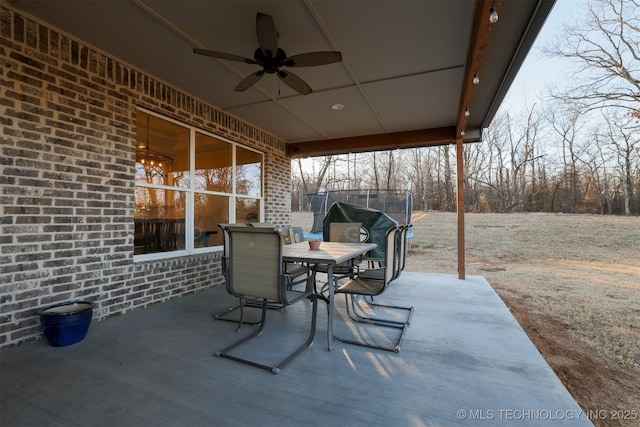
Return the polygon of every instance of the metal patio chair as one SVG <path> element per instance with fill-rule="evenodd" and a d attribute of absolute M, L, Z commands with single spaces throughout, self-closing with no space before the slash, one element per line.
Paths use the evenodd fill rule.
<path fill-rule="evenodd" d="M 393 262 L 392 266 L 393 272 L 391 282 L 397 279 L 400 275 L 406 264 L 407 246 L 407 235 L 410 225 L 402 225 L 397 228 L 395 243 L 393 250 Z M 374 301 L 374 295 L 367 295 L 365 300 L 369 307 L 375 308 L 375 307 L 387 309 L 406 310 L 407 314 L 406 320 L 389 320 L 387 322 L 401 324 L 405 323 L 409 326 L 413 313 L 413 307 L 383 304 Z M 360 271 L 356 273 L 359 278 L 366 280 L 383 280 L 386 273 L 386 269 L 379 268 Z M 365 315 L 359 316 L 354 303 L 352 307 L 354 315 L 365 319 L 370 318 Z M 390 255 L 387 260 L 380 264 L 384 265 L 392 260 Z"/>
<path fill-rule="evenodd" d="M 240 299 L 240 328 L 243 324 L 244 308 L 247 304 L 260 304 L 262 310 L 259 325 L 251 334 L 217 352 L 216 356 L 233 360 L 271 371 L 275 375 L 313 342 L 316 327 L 317 303 L 310 276 L 305 276 L 302 280 L 306 282 L 302 291 L 290 286 L 290 280 L 283 272 L 282 247 L 279 234 L 275 229 L 255 227 L 242 227 L 226 226 L 229 236 L 229 266 L 226 286 L 227 292 Z M 230 353 L 262 333 L 266 322 L 266 313 L 270 305 L 287 306 L 309 298 L 312 303 L 312 314 L 310 331 L 307 340 L 278 364 L 271 366 Z"/>
<path fill-rule="evenodd" d="M 331 222 L 329 225 L 329 241 L 348 243 L 360 243 L 360 236 L 362 225 L 360 222 Z M 362 258 L 334 265 L 333 272 L 335 278 L 346 277 L 352 276 L 355 267 L 361 263 Z M 325 264 L 317 264 L 313 271 L 315 284 L 317 273 L 328 274 L 328 266 Z M 320 293 L 322 295 L 326 292 L 328 284 L 326 282 L 322 287 Z"/>
<path fill-rule="evenodd" d="M 395 244 L 393 250 L 394 254 L 393 271 L 392 281 L 398 278 L 406 265 L 407 246 L 407 235 L 411 225 L 399 225 L 397 230 Z M 377 265 L 373 263 L 369 263 L 369 269 L 364 269 L 358 273 L 365 278 L 383 280 L 384 271 L 374 267 Z M 385 265 L 385 259 L 375 260 L 379 268 Z"/>
<path fill-rule="evenodd" d="M 413 307 L 377 304 L 373 306 L 370 302 L 362 301 L 375 312 L 375 309 L 382 308 L 390 310 L 398 310 L 408 313 L 406 320 L 399 320 L 389 317 L 376 316 L 359 313 L 356 304 L 356 300 L 362 300 L 366 297 L 380 296 L 387 288 L 393 279 L 395 274 L 397 262 L 396 251 L 399 230 L 397 226 L 389 229 L 386 234 L 385 243 L 385 258 L 383 267 L 366 271 L 361 274 L 357 273 L 343 283 L 339 284 L 335 290 L 336 294 L 344 293 L 347 312 L 350 319 L 356 322 L 382 327 L 401 329 L 399 337 L 396 343 L 390 346 L 371 344 L 365 342 L 343 338 L 335 336 L 338 340 L 349 343 L 398 352 L 400 344 L 403 338 L 413 312 Z"/>

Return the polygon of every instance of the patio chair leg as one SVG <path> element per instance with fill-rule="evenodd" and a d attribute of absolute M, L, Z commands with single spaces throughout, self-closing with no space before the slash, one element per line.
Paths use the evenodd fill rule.
<path fill-rule="evenodd" d="M 253 338 L 261 334 L 264 327 L 264 321 L 266 317 L 266 307 L 262 310 L 261 320 L 259 323 L 259 327 L 253 332 L 249 335 L 225 348 L 215 353 L 216 356 L 221 357 L 228 357 L 223 354 L 243 344 Z M 236 331 L 237 332 L 239 328 L 237 328 Z M 266 303 L 264 305 L 266 306 Z"/>
<path fill-rule="evenodd" d="M 232 360 L 270 371 L 274 374 L 277 374 L 296 357 L 306 349 L 312 345 L 315 336 L 317 313 L 317 298 L 315 294 L 308 296 L 312 303 L 312 318 L 310 332 L 307 340 L 292 353 L 281 362 L 275 366 L 270 366 L 229 354 L 229 352 L 245 343 L 261 334 L 265 323 L 268 304 L 264 301 L 262 308 L 262 315 L 259 327 L 254 332 L 238 341 L 215 353 L 215 356 Z"/>
<path fill-rule="evenodd" d="M 411 320 L 414 310 L 413 306 L 408 307 L 382 304 L 373 302 L 373 298 L 371 296 L 371 301 L 367 301 L 366 298 L 362 298 L 367 304 L 373 308 L 377 307 L 395 310 L 399 310 L 408 311 L 407 321 L 404 321 L 387 319 L 365 316 L 367 315 L 358 314 L 355 302 L 357 296 L 353 295 L 351 297 L 351 304 L 353 316 L 347 305 L 347 310 L 350 317 L 355 321 L 374 323 L 381 323 L 395 325 L 410 325 Z"/>
<path fill-rule="evenodd" d="M 333 338 L 339 341 L 350 344 L 371 348 L 375 349 L 379 349 L 387 351 L 391 351 L 396 353 L 400 353 L 400 345 L 404 337 L 406 331 L 406 327 L 402 329 L 401 335 L 398 340 L 397 343 L 389 347 L 376 345 L 374 344 L 369 344 L 365 342 L 347 339 L 342 337 L 340 337 L 334 334 Z"/>
<path fill-rule="evenodd" d="M 317 296 L 314 294 L 308 296 L 312 303 L 312 322 L 309 335 L 306 341 L 302 345 L 297 348 L 295 352 L 290 355 L 275 367 L 271 368 L 272 373 L 277 374 L 296 357 L 305 350 L 312 345 L 315 336 L 317 313 Z"/>
<path fill-rule="evenodd" d="M 229 318 L 223 317 L 237 310 L 240 310 L 241 314 L 240 316 L 242 320 L 242 301 L 236 305 L 223 310 L 213 315 L 214 320 L 230 321 L 229 322 L 239 323 L 239 320 L 233 318 Z M 261 321 L 251 322 L 246 322 L 245 320 L 244 324 L 251 325 L 258 325 Z"/>
<path fill-rule="evenodd" d="M 346 343 L 377 349 L 396 352 L 397 354 L 400 350 L 400 346 L 405 335 L 407 327 L 407 324 L 386 324 L 381 322 L 361 321 L 355 320 L 356 322 L 373 325 L 381 327 L 387 327 L 401 330 L 398 340 L 390 346 L 387 346 L 372 344 L 365 342 L 341 337 L 334 333 L 333 338 L 339 341 Z M 347 306 L 347 312 L 349 312 L 348 305 L 349 305 L 348 298 L 350 296 L 345 294 L 345 302 Z"/>
<path fill-rule="evenodd" d="M 224 317 L 237 310 L 241 309 L 241 303 L 221 311 L 213 315 L 213 319 L 218 320 L 232 322 L 237 323 L 240 321 L 235 318 L 230 318 Z M 276 310 L 280 310 L 284 308 L 284 306 L 271 304 L 267 304 L 268 309 Z M 245 306 L 252 307 L 262 307 L 262 303 L 259 304 L 247 302 L 246 301 Z M 252 321 L 254 322 L 243 321 L 243 324 L 248 325 L 258 325 L 261 321 Z"/>
<path fill-rule="evenodd" d="M 371 344 L 361 341 L 354 340 L 338 336 L 334 333 L 333 338 L 344 343 L 353 344 L 370 348 L 396 352 L 396 353 L 400 351 L 400 347 L 408 326 L 407 324 L 394 324 L 382 322 L 355 320 L 349 310 L 349 300 L 350 295 L 345 294 L 345 303 L 347 307 L 347 312 L 351 319 L 359 323 L 391 328 L 401 330 L 400 335 L 396 343 L 390 346 L 387 346 Z"/>

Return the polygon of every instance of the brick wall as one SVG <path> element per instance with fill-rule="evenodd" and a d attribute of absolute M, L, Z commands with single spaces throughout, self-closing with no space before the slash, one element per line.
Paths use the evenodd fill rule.
<path fill-rule="evenodd" d="M 37 309 L 57 302 L 78 299 L 96 302 L 94 318 L 98 320 L 221 284 L 220 253 L 213 253 L 141 263 L 133 263 L 135 128 L 136 107 L 141 106 L 265 152 L 265 219 L 281 226 L 289 223 L 290 189 L 290 161 L 285 155 L 282 141 L 144 74 L 84 44 L 28 19 L 3 5 L 0 9 L 0 200 L 0 347 L 33 340 L 42 336 Z"/>

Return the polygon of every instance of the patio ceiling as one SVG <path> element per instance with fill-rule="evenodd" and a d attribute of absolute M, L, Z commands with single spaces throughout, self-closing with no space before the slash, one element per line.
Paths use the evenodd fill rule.
<path fill-rule="evenodd" d="M 288 154 L 293 157 L 454 143 L 464 129 L 464 142 L 480 141 L 481 128 L 488 126 L 553 5 L 554 0 L 448 0 L 345 1 L 301 0 L 251 1 L 129 0 L 90 1 L 43 0 L 8 0 L 9 4 L 36 19 L 46 22 L 143 71 L 230 114 L 240 118 L 286 141 Z M 194 54 L 193 48 L 206 48 L 251 58 L 257 45 L 255 25 L 257 11 L 272 15 L 279 33 L 278 45 L 290 55 L 313 51 L 336 50 L 342 52 L 343 62 L 323 66 L 291 69 L 312 87 L 313 92 L 307 96 L 299 95 L 271 74 L 244 92 L 234 92 L 233 88 L 246 76 L 259 70 L 257 65 L 226 61 Z M 493 4 L 501 17 L 496 24 L 489 24 L 489 9 Z M 474 72 L 481 78 L 478 86 L 472 83 Z M 339 103 L 345 107 L 337 111 L 330 107 Z"/>

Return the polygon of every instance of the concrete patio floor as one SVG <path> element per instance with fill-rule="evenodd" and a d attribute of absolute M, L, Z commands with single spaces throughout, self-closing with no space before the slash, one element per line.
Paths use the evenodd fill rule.
<path fill-rule="evenodd" d="M 235 323 L 213 320 L 212 314 L 235 302 L 221 287 L 98 322 L 94 320 L 85 340 L 69 347 L 51 348 L 44 340 L 0 351 L 0 426 L 15 426 L 349 426 L 473 426 L 518 425 L 588 426 L 592 425 L 485 279 L 474 275 L 463 281 L 451 275 L 404 272 L 384 295 L 384 301 L 414 305 L 415 311 L 399 353 L 378 350 L 337 342 L 333 353 L 326 350 L 326 306 L 320 301 L 315 343 L 278 375 L 212 355 L 238 338 Z M 279 311 L 269 311 L 265 333 L 257 339 L 251 355 L 266 358 L 283 351 L 287 345 L 304 342 L 311 304 L 306 301 Z M 345 335 L 354 331 L 336 319 L 336 329 Z M 250 327 L 244 326 L 240 334 L 248 333 Z"/>

